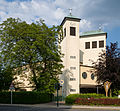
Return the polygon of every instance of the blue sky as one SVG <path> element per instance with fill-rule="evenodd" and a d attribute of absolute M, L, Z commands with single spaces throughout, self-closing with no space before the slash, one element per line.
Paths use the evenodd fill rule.
<path fill-rule="evenodd" d="M 108 34 L 107 43 L 109 46 L 110 42 L 118 42 L 120 48 L 120 6 L 120 0 L 0 0 L 0 22 L 1 22 L 7 19 L 5 18 L 12 17 L 16 18 L 18 17 L 23 20 L 27 21 L 29 23 L 34 22 L 39 19 L 41 18 L 45 20 L 45 22 L 48 26 L 53 25 L 59 25 L 63 19 L 63 18 L 69 14 L 69 10 L 67 9 L 71 8 L 73 9 L 72 12 L 73 16 L 80 18 L 81 18 L 80 27 L 80 31 L 81 33 L 86 31 L 97 30 L 98 30 L 99 26 L 101 26 L 103 31 L 107 32 Z"/>

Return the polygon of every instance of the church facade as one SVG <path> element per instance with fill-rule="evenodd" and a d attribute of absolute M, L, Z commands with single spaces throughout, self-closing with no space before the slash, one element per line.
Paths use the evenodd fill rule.
<path fill-rule="evenodd" d="M 79 28 L 80 19 L 75 17 L 69 16 L 67 17 L 65 17 L 61 23 L 62 28 L 63 32 L 63 37 L 60 37 L 60 41 L 59 44 L 61 47 L 61 53 L 65 55 L 62 58 L 63 64 L 64 66 L 63 73 L 64 74 L 60 75 L 60 81 L 64 82 L 62 85 L 62 93 L 65 97 L 66 96 L 70 94 L 83 93 L 86 91 L 86 92 L 91 89 L 95 89 L 98 94 L 99 83 L 98 85 L 96 82 L 96 78 L 93 72 L 92 74 L 90 70 L 94 69 L 93 68 L 92 65 L 92 61 L 96 62 L 101 52 L 106 49 L 106 43 L 107 33 L 100 30 L 85 32 L 80 35 L 79 32 L 80 29 Z"/>

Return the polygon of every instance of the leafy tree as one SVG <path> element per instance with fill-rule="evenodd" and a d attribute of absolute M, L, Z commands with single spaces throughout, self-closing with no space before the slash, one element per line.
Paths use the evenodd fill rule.
<path fill-rule="evenodd" d="M 22 21 L 19 19 L 17 19 L 9 18 L 1 24 L 0 25 L 0 32 L 1 44 L 0 42 L 1 48 L 1 55 L 3 59 L 4 63 L 4 66 L 8 66 L 13 69 L 14 71 L 21 72 L 23 66 L 26 66 L 27 69 L 29 65 L 29 68 L 31 72 L 31 81 L 35 87 L 35 90 L 45 91 L 49 92 L 53 92 L 54 88 L 54 86 L 53 88 L 54 83 L 58 81 L 58 75 L 61 74 L 61 68 L 63 67 L 61 59 L 61 54 L 56 43 L 58 38 L 57 36 L 59 32 L 58 33 L 58 29 L 59 27 L 52 26 L 50 29 L 42 20 L 35 22 L 37 23 L 28 24 L 24 21 Z M 18 68 L 15 71 L 14 69 Z"/>
<path fill-rule="evenodd" d="M 0 91 L 7 90 L 8 90 L 13 79 L 13 76 L 12 71 L 9 67 L 5 68 L 2 67 L 2 65 L 0 65 Z"/>
<path fill-rule="evenodd" d="M 93 67 L 94 65 L 95 70 L 93 71 L 97 77 L 97 82 L 100 83 L 105 83 L 103 82 L 108 81 L 112 82 L 111 88 L 114 89 L 120 89 L 120 84 L 119 86 L 120 82 L 120 52 L 118 48 L 118 44 L 116 43 L 111 43 L 109 47 L 108 45 L 106 48 L 106 51 L 104 51 L 101 53 L 97 62 L 93 62 Z"/>

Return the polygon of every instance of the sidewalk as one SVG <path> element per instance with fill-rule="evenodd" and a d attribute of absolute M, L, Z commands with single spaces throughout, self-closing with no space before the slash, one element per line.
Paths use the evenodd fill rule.
<path fill-rule="evenodd" d="M 27 105 L 29 104 L 0 104 L 0 107 L 2 105 L 9 106 L 7 105 L 11 106 L 9 105 L 14 106 L 29 106 L 36 107 L 40 107 L 44 108 L 45 106 L 45 109 L 47 105 L 48 108 L 53 108 L 66 109 L 103 109 L 116 110 L 120 110 L 120 106 L 94 106 L 80 105 L 65 105 L 65 102 L 59 101 L 59 107 L 57 107 L 56 102 L 53 102 L 41 104 L 35 104 L 29 105 L 31 104 Z"/>
<path fill-rule="evenodd" d="M 59 107 L 58 108 L 63 109 L 105 109 L 116 110 L 120 110 L 120 106 L 94 106 L 80 105 L 65 105 L 65 102 L 63 101 L 59 101 Z M 44 107 L 45 105 L 45 108 L 47 104 L 47 107 L 56 108 L 57 108 L 57 107 L 57 103 L 55 102 L 49 102 L 51 103 L 41 104 L 36 104 L 35 107 Z"/>

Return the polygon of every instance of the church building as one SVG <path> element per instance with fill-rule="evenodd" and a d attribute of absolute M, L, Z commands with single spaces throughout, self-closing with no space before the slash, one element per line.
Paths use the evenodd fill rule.
<path fill-rule="evenodd" d="M 62 93 L 65 97 L 66 96 L 70 94 L 82 93 L 86 93 L 96 91 L 96 93 L 98 93 L 100 86 L 100 85 L 96 83 L 96 78 L 94 74 L 89 70 L 93 69 L 92 65 L 92 61 L 96 62 L 101 52 L 106 49 L 106 43 L 107 33 L 100 30 L 85 32 L 81 34 L 80 33 L 79 24 L 81 19 L 71 16 L 66 16 L 61 23 L 62 28 L 63 32 L 63 37 L 60 37 L 60 41 L 59 44 L 61 47 L 61 53 L 65 55 L 62 58 L 64 67 L 63 72 L 64 73 L 60 75 L 60 82 L 62 82 Z"/>

